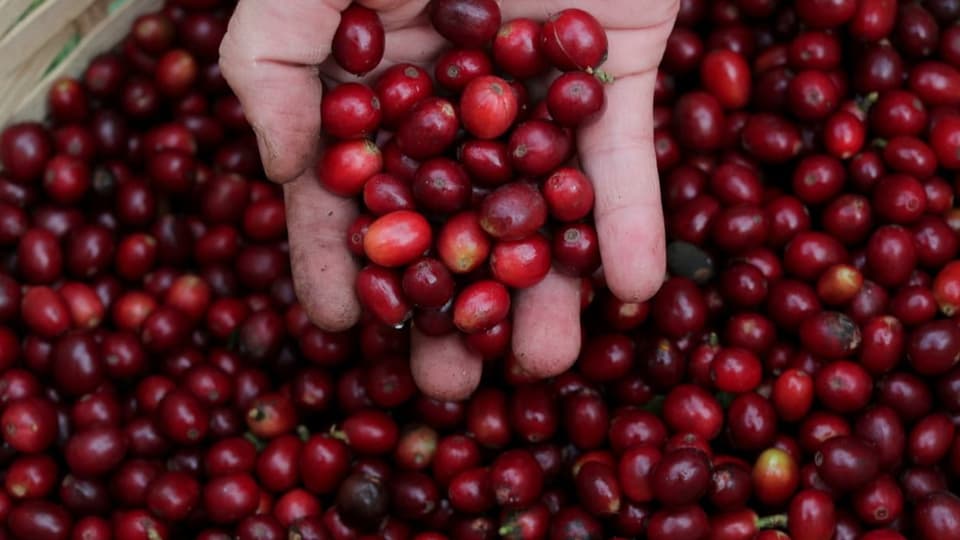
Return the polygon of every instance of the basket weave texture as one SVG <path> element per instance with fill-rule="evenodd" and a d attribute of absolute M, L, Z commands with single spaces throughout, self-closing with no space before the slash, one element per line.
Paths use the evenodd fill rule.
<path fill-rule="evenodd" d="M 114 47 L 128 31 L 135 18 L 144 13 L 157 10 L 163 5 L 161 0 L 12 0 L 0 0 L 0 126 L 15 121 L 44 119 L 47 93 L 53 82 L 63 77 L 80 77 L 87 64 L 97 55 Z"/>

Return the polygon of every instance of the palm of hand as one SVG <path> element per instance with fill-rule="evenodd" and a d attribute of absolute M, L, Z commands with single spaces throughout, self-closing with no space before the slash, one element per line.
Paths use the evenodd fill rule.
<path fill-rule="evenodd" d="M 350 3 L 346 0 L 288 0 L 282 3 L 241 0 L 223 45 L 221 62 L 225 75 L 239 97 L 259 137 L 265 167 L 271 179 L 284 183 L 293 270 L 299 298 L 315 323 L 330 330 L 342 330 L 355 324 L 361 312 L 352 288 L 358 265 L 345 247 L 345 231 L 357 213 L 356 203 L 325 192 L 312 172 L 317 150 L 321 88 L 317 76 L 339 82 L 359 80 L 338 68 L 329 57 L 330 43 L 338 21 L 336 14 Z M 500 3 L 504 21 L 525 16 L 540 21 L 565 8 L 576 7 L 592 13 L 607 29 L 610 54 L 602 69 L 617 79 L 607 90 L 607 108 L 595 122 L 579 131 L 577 140 L 582 165 L 594 182 L 597 197 L 595 215 L 606 279 L 612 291 L 625 300 L 642 301 L 660 286 L 664 267 L 663 226 L 655 158 L 652 146 L 652 101 L 656 70 L 679 0 L 510 0 Z M 579 280 L 551 272 L 542 283 L 515 294 L 513 348 L 523 369 L 546 377 L 567 369 L 575 360 L 580 351 Z M 428 68 L 447 44 L 431 27 L 425 12 L 429 0 L 367 0 L 359 2 L 379 12 L 387 33 L 384 62 L 362 80 L 371 81 L 383 70 L 396 63 L 412 63 Z M 438 398 L 463 399 L 480 382 L 481 360 L 465 348 L 458 337 L 428 338 L 413 331 L 412 372 L 422 390 Z"/>

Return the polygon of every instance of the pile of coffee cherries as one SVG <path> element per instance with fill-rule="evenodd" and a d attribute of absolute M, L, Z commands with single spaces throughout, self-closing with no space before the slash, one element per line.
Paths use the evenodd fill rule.
<path fill-rule="evenodd" d="M 78 78 L 60 80 L 50 89 L 46 120 L 9 125 L 0 137 L 0 540 L 272 540 L 538 540 L 946 540 L 960 537 L 960 210 L 953 207 L 960 182 L 960 6 L 957 0 L 678 0 L 679 13 L 655 81 L 654 142 L 667 221 L 669 276 L 650 302 L 624 303 L 606 289 L 598 259 L 591 180 L 575 166 L 575 130 L 604 109 L 606 36 L 584 2 L 538 20 L 503 20 L 494 0 L 433 0 L 423 15 L 453 46 L 431 66 L 391 65 L 369 83 L 329 84 L 322 104 L 324 138 L 317 176 L 329 191 L 362 200 L 363 210 L 346 241 L 366 263 L 356 291 L 368 314 L 348 332 L 327 332 L 311 324 L 293 293 L 281 191 L 264 177 L 253 132 L 219 71 L 217 52 L 235 2 L 224 0 L 169 0 L 162 10 L 139 17 L 121 43 L 93 59 Z M 534 285 L 552 268 L 581 278 L 584 346 L 574 368 L 547 381 L 521 370 L 510 348 L 510 291 Z M 486 359 L 481 387 L 465 402 L 438 401 L 417 392 L 408 363 L 410 326 L 435 335 L 457 332 Z M 357 5 L 347 7 L 333 43 L 333 59 L 349 74 L 369 73 L 381 60 L 385 39 L 377 14 Z"/>
<path fill-rule="evenodd" d="M 425 335 L 444 335 L 456 329 L 468 336 L 467 344 L 490 359 L 503 356 L 509 349 L 511 296 L 509 290 L 530 287 L 544 278 L 554 263 L 573 276 L 590 276 L 600 265 L 596 230 L 585 219 L 592 211 L 594 196 L 591 182 L 579 169 L 567 166 L 574 152 L 575 129 L 604 108 L 603 72 L 594 70 L 607 58 L 606 32 L 592 15 L 578 9 L 563 10 L 542 24 L 525 18 L 503 23 L 498 4 L 492 0 L 475 2 L 432 2 L 428 13 L 434 28 L 455 46 L 438 57 L 433 76 L 421 67 L 403 63 L 390 66 L 370 87 L 354 81 L 332 87 L 322 98 L 322 123 L 328 140 L 316 172 L 325 188 L 341 196 L 361 198 L 365 210 L 349 230 L 350 249 L 370 263 L 360 271 L 355 290 L 365 310 L 387 325 L 401 326 L 410 320 Z M 344 70 L 361 76 L 379 64 L 384 50 L 384 30 L 375 13 L 355 5 L 345 12 L 333 44 L 333 57 Z M 552 67 L 565 71 L 548 83 L 544 100 L 531 104 L 526 83 L 546 76 Z M 371 139 L 384 129 L 387 142 L 380 148 Z"/>

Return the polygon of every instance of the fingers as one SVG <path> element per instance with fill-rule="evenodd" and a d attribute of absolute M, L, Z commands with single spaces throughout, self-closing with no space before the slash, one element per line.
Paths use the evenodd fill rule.
<path fill-rule="evenodd" d="M 388 31 L 393 30 L 399 27 L 404 27 L 417 20 L 424 11 L 430 0 L 358 0 L 358 3 L 370 9 L 377 11 L 383 24 Z"/>
<path fill-rule="evenodd" d="M 552 270 L 538 285 L 515 292 L 513 350 L 522 368 L 536 376 L 545 378 L 559 374 L 573 365 L 578 356 L 581 343 L 580 308 L 580 280 L 563 275 Z"/>
<path fill-rule="evenodd" d="M 593 181 L 596 194 L 595 219 L 607 285 L 615 295 L 626 301 L 643 301 L 653 295 L 661 284 L 665 273 L 665 235 L 652 133 L 652 100 L 655 72 L 651 71 L 620 79 L 607 88 L 607 108 L 597 120 L 580 131 L 578 142 L 582 166 Z"/>
<path fill-rule="evenodd" d="M 578 147 L 581 164 L 594 183 L 596 195 L 595 217 L 606 280 L 613 293 L 625 301 L 642 301 L 652 296 L 661 284 L 665 273 L 665 237 L 653 140 L 652 106 L 656 69 L 679 4 L 675 1 L 591 2 L 575 2 L 571 0 L 543 0 L 536 2 L 513 2 L 504 6 L 505 15 L 542 19 L 565 8 L 578 7 L 589 10 L 607 29 L 609 57 L 601 68 L 616 79 L 606 90 L 607 106 L 596 120 L 578 131 Z"/>
<path fill-rule="evenodd" d="M 382 73 L 395 64 L 406 63 L 418 65 L 427 69 L 436 58 L 439 51 L 443 49 L 445 45 L 444 39 L 427 25 L 414 25 L 401 28 L 394 29 L 387 33 L 386 38 L 384 57 L 380 64 L 370 72 L 359 78 L 339 67 L 333 59 L 329 59 L 322 65 L 321 76 L 328 77 L 334 84 L 338 81 L 359 81 L 372 86 Z M 383 18 L 389 17 L 392 13 L 382 13 Z"/>
<path fill-rule="evenodd" d="M 600 0 L 546 0 L 524 1 L 511 0 L 500 2 L 504 21 L 521 17 L 537 20 L 544 20 L 565 9 L 576 8 L 588 11 L 607 29 L 625 29 L 638 30 L 661 24 L 665 21 L 673 22 L 679 5 L 679 0 L 626 0 L 622 1 Z"/>
<path fill-rule="evenodd" d="M 320 102 L 323 90 L 315 68 L 329 55 L 331 39 L 339 22 L 339 11 L 349 3 L 345 0 L 286 0 L 282 2 L 267 2 L 260 0 L 240 0 L 232 18 L 220 48 L 222 72 L 243 105 L 245 113 L 258 136 L 261 157 L 268 176 L 276 182 L 288 182 L 300 177 L 314 163 L 320 127 Z"/>
<path fill-rule="evenodd" d="M 428 337 L 411 328 L 411 370 L 414 380 L 421 391 L 425 394 L 438 400 L 459 401 L 468 398 L 479 385 L 482 372 L 482 359 L 467 349 L 460 335 L 455 333 L 440 337 Z"/>
<path fill-rule="evenodd" d="M 297 296 L 313 323 L 329 332 L 347 330 L 359 320 L 360 306 L 354 291 L 358 266 L 347 246 L 346 231 L 358 212 L 353 201 L 335 196 L 324 190 L 311 171 L 297 180 L 284 185 L 284 190 L 292 270 Z"/>

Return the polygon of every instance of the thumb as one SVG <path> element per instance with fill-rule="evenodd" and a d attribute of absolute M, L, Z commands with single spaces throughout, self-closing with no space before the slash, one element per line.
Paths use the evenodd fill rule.
<path fill-rule="evenodd" d="M 245 113 L 257 136 L 261 158 L 268 176 L 280 184 L 299 178 L 315 162 L 321 124 L 320 102 L 323 90 L 316 68 L 329 56 L 332 38 L 340 21 L 340 11 L 348 3 L 344 0 L 286 0 L 279 2 L 256 0 L 239 0 L 220 49 L 220 64 L 223 75 L 241 102 Z"/>

